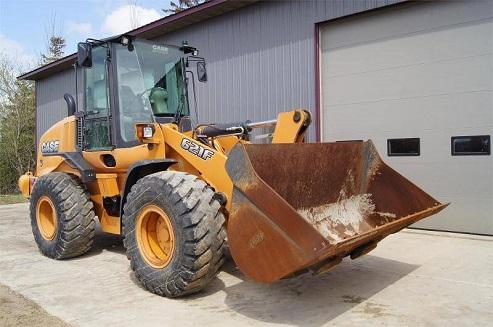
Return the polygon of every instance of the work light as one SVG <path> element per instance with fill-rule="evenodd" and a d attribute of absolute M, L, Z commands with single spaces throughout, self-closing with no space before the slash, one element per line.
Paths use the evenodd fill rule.
<path fill-rule="evenodd" d="M 143 127 L 143 137 L 145 138 L 149 138 L 153 136 L 153 128 L 150 126 L 147 126 Z"/>
<path fill-rule="evenodd" d="M 140 124 L 136 124 L 136 126 L 137 138 L 142 140 L 143 139 L 149 139 L 153 137 L 155 130 L 155 128 L 153 124 L 139 123 Z"/>
<path fill-rule="evenodd" d="M 121 40 L 121 44 L 125 46 L 127 46 L 129 43 L 129 38 L 126 36 L 122 36 Z"/>

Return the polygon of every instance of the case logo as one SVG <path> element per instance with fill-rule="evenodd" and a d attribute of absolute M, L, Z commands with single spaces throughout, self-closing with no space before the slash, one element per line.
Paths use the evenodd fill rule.
<path fill-rule="evenodd" d="M 43 143 L 42 142 L 41 152 L 44 153 L 54 153 L 58 152 L 59 148 L 59 140 L 55 140 L 51 141 L 47 141 Z"/>
<path fill-rule="evenodd" d="M 181 147 L 185 150 L 186 150 L 204 160 L 207 160 L 211 158 L 214 154 L 214 152 L 205 148 L 202 146 L 188 139 L 184 138 L 181 142 Z"/>
<path fill-rule="evenodd" d="M 153 52 L 158 52 L 166 54 L 168 53 L 168 48 L 164 46 L 158 45 L 154 45 L 156 44 L 152 45 L 152 48 Z"/>

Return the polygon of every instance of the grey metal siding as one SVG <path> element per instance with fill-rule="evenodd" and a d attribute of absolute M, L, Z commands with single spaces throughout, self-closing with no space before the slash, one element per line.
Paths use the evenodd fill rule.
<path fill-rule="evenodd" d="M 59 121 L 67 116 L 67 108 L 66 103 L 63 97 L 65 93 L 68 93 L 75 97 L 75 75 L 73 69 L 70 69 L 51 76 L 36 82 L 36 119 L 37 123 L 36 128 L 36 140 L 39 140 L 40 136 L 55 123 Z M 79 93 L 79 103 L 82 103 L 82 100 Z M 79 84 L 81 81 L 82 77 L 79 73 Z"/>
<path fill-rule="evenodd" d="M 197 83 L 198 88 L 199 118 L 201 122 L 222 122 L 248 119 L 259 120 L 274 118 L 278 112 L 298 107 L 306 108 L 315 113 L 315 68 L 314 57 L 315 23 L 399 2 L 403 0 L 359 0 L 305 1 L 263 1 L 241 9 L 190 26 L 158 38 L 158 40 L 168 43 L 179 44 L 184 40 L 198 47 L 208 63 L 209 82 L 205 84 Z M 37 82 L 38 137 L 52 124 L 65 116 L 66 110 L 63 94 L 74 90 L 73 70 L 68 70 Z M 309 140 L 315 140 L 315 127 L 313 123 L 309 133 Z"/>

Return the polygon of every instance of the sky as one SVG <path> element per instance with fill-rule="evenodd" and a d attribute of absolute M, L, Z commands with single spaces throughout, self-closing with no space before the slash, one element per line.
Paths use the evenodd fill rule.
<path fill-rule="evenodd" d="M 18 65 L 31 67 L 37 64 L 41 53 L 45 53 L 47 46 L 47 35 L 52 21 L 54 20 L 56 30 L 64 36 L 66 40 L 65 54 L 76 52 L 77 43 L 83 41 L 87 38 L 102 38 L 122 33 L 160 18 L 164 16 L 163 8 L 169 8 L 169 0 L 0 0 L 0 55 L 15 61 Z"/>

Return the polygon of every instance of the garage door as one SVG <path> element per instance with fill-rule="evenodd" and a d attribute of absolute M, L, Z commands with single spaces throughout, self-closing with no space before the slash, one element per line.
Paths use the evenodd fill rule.
<path fill-rule="evenodd" d="M 320 30 L 322 137 L 324 141 L 366 139 L 372 139 L 385 161 L 441 201 L 452 204 L 441 213 L 418 223 L 415 227 L 442 230 L 467 232 L 493 235 L 493 162 L 490 148 L 493 131 L 493 1 L 437 1 L 421 3 L 408 3 L 323 24 Z"/>

